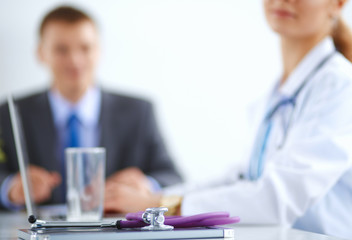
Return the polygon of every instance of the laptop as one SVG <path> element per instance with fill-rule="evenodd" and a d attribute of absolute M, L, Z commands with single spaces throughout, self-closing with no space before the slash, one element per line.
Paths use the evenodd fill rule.
<path fill-rule="evenodd" d="M 34 202 L 31 189 L 32 189 L 31 183 L 29 179 L 28 173 L 29 159 L 27 151 L 26 144 L 23 131 L 23 127 L 19 113 L 14 102 L 12 95 L 8 95 L 7 99 L 10 116 L 11 124 L 14 137 L 16 152 L 19 168 L 19 170 L 23 186 L 25 201 L 25 205 L 28 216 L 33 215 L 37 217 L 53 220 L 61 219 L 65 218 L 67 210 L 65 204 L 55 205 L 50 205 L 41 207 L 37 207 Z"/>

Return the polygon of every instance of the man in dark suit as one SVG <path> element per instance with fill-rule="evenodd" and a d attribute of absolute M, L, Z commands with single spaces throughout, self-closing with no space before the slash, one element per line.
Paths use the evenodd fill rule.
<path fill-rule="evenodd" d="M 59 7 L 47 14 L 40 27 L 40 40 L 38 50 L 39 59 L 52 71 L 52 84 L 49 90 L 20 99 L 16 101 L 21 118 L 30 162 L 30 177 L 32 184 L 36 203 L 55 203 L 64 202 L 64 159 L 64 148 L 72 146 L 89 147 L 104 146 L 107 152 L 106 167 L 107 182 L 106 180 L 105 211 L 120 211 L 119 207 L 130 203 L 116 203 L 115 197 L 127 191 L 129 187 L 141 189 L 147 194 L 159 187 L 167 186 L 176 183 L 181 180 L 167 152 L 157 127 L 151 104 L 143 100 L 122 95 L 109 93 L 96 86 L 94 82 L 94 71 L 98 61 L 99 53 L 98 35 L 95 23 L 88 15 L 81 11 L 70 7 Z M 0 168 L 1 206 L 9 208 L 16 208 L 24 204 L 23 191 L 19 175 L 16 152 L 7 105 L 3 105 L 0 109 Z M 72 143 L 72 129 L 76 130 L 75 143 Z M 129 210 L 140 210 L 133 207 Z"/>

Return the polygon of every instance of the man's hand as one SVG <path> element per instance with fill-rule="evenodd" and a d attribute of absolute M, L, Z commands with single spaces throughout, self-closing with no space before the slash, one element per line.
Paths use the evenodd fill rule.
<path fill-rule="evenodd" d="M 159 207 L 160 205 L 161 195 L 153 194 L 149 192 L 141 191 L 137 189 L 125 184 L 116 183 L 114 184 L 108 184 L 105 189 L 104 210 L 106 212 L 112 212 L 125 213 L 143 211 L 147 208 L 154 207 Z"/>
<path fill-rule="evenodd" d="M 28 167 L 29 178 L 31 182 L 32 192 L 33 198 L 36 203 L 40 203 L 45 201 L 49 199 L 51 195 L 53 189 L 61 183 L 61 179 L 60 175 L 56 172 L 49 172 L 42 168 L 32 165 Z M 25 202 L 24 192 L 22 183 L 20 173 L 17 173 L 10 184 L 9 196 L 9 200 L 15 204 L 24 204 Z"/>
<path fill-rule="evenodd" d="M 160 200 L 160 196 L 152 194 L 150 182 L 143 172 L 137 168 L 131 167 L 118 172 L 113 175 L 107 179 L 105 187 L 105 197 L 104 208 L 105 212 L 117 212 L 122 213 L 142 211 L 149 207 L 158 207 Z"/>
<path fill-rule="evenodd" d="M 116 173 L 109 177 L 106 181 L 106 188 L 108 185 L 121 184 L 127 185 L 135 189 L 142 192 L 149 193 L 151 192 L 151 185 L 148 179 L 141 170 L 135 167 L 131 167 L 120 171 Z"/>

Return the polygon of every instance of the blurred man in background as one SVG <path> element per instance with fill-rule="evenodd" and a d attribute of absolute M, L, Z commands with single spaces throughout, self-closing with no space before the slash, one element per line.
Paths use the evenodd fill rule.
<path fill-rule="evenodd" d="M 124 185 L 137 187 L 147 194 L 161 187 L 170 185 L 182 181 L 171 161 L 157 127 L 151 103 L 143 100 L 104 91 L 95 83 L 95 71 L 99 58 L 99 36 L 96 24 L 90 16 L 79 10 L 71 7 L 63 6 L 53 10 L 45 16 L 40 26 L 40 38 L 38 48 L 38 56 L 40 60 L 51 72 L 52 80 L 50 89 L 18 100 L 17 105 L 22 121 L 30 162 L 30 177 L 33 187 L 33 195 L 36 203 L 61 203 L 65 201 L 65 181 L 64 148 L 69 147 L 105 147 L 107 151 L 106 173 L 108 177 L 106 182 L 105 211 L 113 210 L 113 200 L 116 195 L 123 194 Z M 17 172 L 18 168 L 17 159 L 7 104 L 0 107 L 0 172 L 1 206 L 6 208 L 13 209 L 21 208 L 24 203 L 24 196 L 20 176 Z"/>

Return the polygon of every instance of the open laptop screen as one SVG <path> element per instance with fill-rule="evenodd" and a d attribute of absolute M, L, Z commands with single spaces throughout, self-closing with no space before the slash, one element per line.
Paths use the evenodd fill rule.
<path fill-rule="evenodd" d="M 17 157 L 18 161 L 19 169 L 23 186 L 24 193 L 25 199 L 25 203 L 28 216 L 37 214 L 32 200 L 31 191 L 32 193 L 27 168 L 28 170 L 28 157 L 22 125 L 17 108 L 16 107 L 12 95 L 8 95 L 7 100 L 8 100 L 8 104 L 10 116 L 12 129 L 14 137 Z"/>

